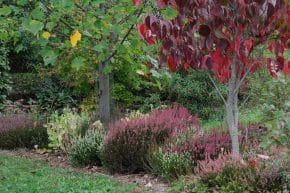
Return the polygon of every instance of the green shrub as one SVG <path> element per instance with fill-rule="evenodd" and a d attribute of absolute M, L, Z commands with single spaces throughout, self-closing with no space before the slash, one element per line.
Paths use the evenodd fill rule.
<path fill-rule="evenodd" d="M 288 107 L 284 104 L 289 101 L 290 91 L 290 78 L 285 75 L 281 74 L 277 79 L 273 79 L 268 73 L 269 72 L 265 70 L 261 70 L 250 77 L 249 81 L 250 91 L 249 89 L 250 98 L 247 107 L 254 108 L 252 107 L 258 106 L 263 110 L 265 119 L 271 120 L 275 117 L 274 113 L 278 110 L 287 110 Z M 268 108 L 275 108 L 275 111 Z"/>
<path fill-rule="evenodd" d="M 266 121 L 265 124 L 268 127 L 270 131 L 264 139 L 261 144 L 262 147 L 267 147 L 274 146 L 290 148 L 290 100 L 286 102 L 284 107 L 285 111 L 283 110 L 279 112 L 281 113 L 277 113 L 278 115 L 271 120 Z M 277 110 L 273 107 L 272 111 L 280 111 L 278 110 Z"/>
<path fill-rule="evenodd" d="M 158 150 L 153 151 L 149 151 L 147 159 L 148 161 L 148 166 L 151 171 L 156 174 L 160 175 L 164 177 L 168 180 L 171 180 L 176 179 L 181 176 L 190 174 L 193 172 L 194 164 L 189 153 L 166 152 L 160 148 L 156 149 Z"/>
<path fill-rule="evenodd" d="M 178 73 L 172 74 L 172 79 L 168 85 L 167 91 L 171 101 L 174 101 L 182 105 L 188 109 L 194 114 L 198 114 L 199 117 L 206 120 L 212 118 L 219 119 L 223 119 L 224 111 L 223 102 L 221 98 L 210 80 L 208 76 L 208 72 L 192 71 L 187 74 Z M 221 91 L 223 95 L 226 95 L 226 87 L 223 85 L 217 82 L 217 85 Z"/>
<path fill-rule="evenodd" d="M 38 86 L 39 82 L 39 76 L 38 78 L 37 74 L 31 73 L 14 73 L 12 74 L 11 75 L 11 91 L 9 95 L 9 98 L 14 100 L 21 99 L 27 99 L 32 98 L 34 99 L 36 94 L 34 91 L 37 86 Z"/>
<path fill-rule="evenodd" d="M 74 141 L 69 151 L 69 158 L 71 163 L 75 165 L 101 165 L 101 161 L 100 156 L 103 141 L 105 134 L 103 130 L 99 130 L 95 129 L 93 130 L 89 130 L 87 131 L 85 136 L 79 138 Z"/>
<path fill-rule="evenodd" d="M 48 137 L 46 129 L 43 127 L 41 123 L 38 123 L 27 116 L 25 115 L 4 115 L 0 117 L 0 148 L 9 149 L 20 148 L 18 147 L 25 148 L 33 148 L 37 147 L 41 148 L 43 147 L 47 147 L 48 143 Z"/>
<path fill-rule="evenodd" d="M 81 136 L 84 136 L 89 126 L 89 123 L 90 119 L 88 115 L 83 113 L 79 114 L 75 111 L 67 108 L 66 107 L 61 115 L 57 112 L 53 113 L 50 118 L 48 123 L 44 125 L 47 129 L 47 130 L 49 137 L 49 147 L 55 148 L 59 148 L 65 151 L 69 150 L 69 149 L 71 145 L 74 140 Z"/>
<path fill-rule="evenodd" d="M 3 105 L 4 101 L 5 101 L 7 96 L 10 89 L 10 82 L 9 77 L 10 79 L 8 72 L 10 69 L 7 57 L 7 50 L 3 43 L 1 41 L 0 43 L 0 111 L 2 110 L 4 106 Z"/>
<path fill-rule="evenodd" d="M 36 99 L 37 105 L 40 111 L 45 111 L 60 110 L 66 107 L 73 107 L 77 104 L 73 97 L 72 92 L 69 85 L 66 83 L 60 78 L 56 76 L 47 76 L 49 77 L 40 78 L 40 83 L 35 87 L 33 92 L 36 93 Z"/>
<path fill-rule="evenodd" d="M 141 101 L 141 97 L 136 96 L 126 88 L 123 84 L 119 83 L 117 83 L 113 85 L 112 92 L 112 97 L 116 103 L 124 106 L 128 108 L 132 108 L 134 105 L 135 104 Z"/>
<path fill-rule="evenodd" d="M 141 112 L 149 112 L 162 106 L 162 102 L 159 94 L 153 93 L 154 94 L 150 94 L 150 96 L 145 98 L 143 102 L 143 103 L 140 108 Z"/>

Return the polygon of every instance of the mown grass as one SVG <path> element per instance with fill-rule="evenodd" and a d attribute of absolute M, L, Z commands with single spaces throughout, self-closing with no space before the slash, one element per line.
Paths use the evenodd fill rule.
<path fill-rule="evenodd" d="M 263 113 L 258 107 L 248 110 L 243 110 L 240 112 L 239 119 L 239 123 L 244 126 L 247 126 L 253 124 L 258 124 L 263 122 Z M 226 121 L 225 120 L 221 120 L 211 119 L 212 120 L 202 121 L 201 126 L 203 129 L 207 130 L 207 131 L 212 129 L 221 130 L 225 130 L 227 127 Z"/>
<path fill-rule="evenodd" d="M 115 193 L 131 193 L 137 186 L 133 184 L 122 184 L 104 176 L 96 175 L 89 175 L 69 169 L 51 167 L 46 163 L 42 161 L 37 161 L 20 158 L 17 158 L 4 155 L 0 155 L 0 192 L 3 193 L 106 193 L 110 192 Z"/>

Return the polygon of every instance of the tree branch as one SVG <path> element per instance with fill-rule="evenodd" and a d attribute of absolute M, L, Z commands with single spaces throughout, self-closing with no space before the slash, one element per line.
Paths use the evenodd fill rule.
<path fill-rule="evenodd" d="M 239 108 L 240 109 L 244 106 L 249 99 L 252 93 L 249 93 L 248 95 L 241 104 Z"/>
<path fill-rule="evenodd" d="M 207 73 L 209 78 L 213 84 L 218 93 L 223 101 L 225 105 L 227 104 L 225 99 L 220 90 L 213 79 L 209 73 Z"/>
<path fill-rule="evenodd" d="M 134 28 L 135 24 L 132 24 L 129 29 L 125 35 L 122 39 L 120 43 L 118 44 L 122 45 L 127 39 L 130 34 Z M 117 50 L 114 50 L 111 55 L 108 56 L 102 63 L 106 64 L 106 63 L 112 59 L 117 53 Z M 137 16 L 137 17 L 141 17 L 140 16 L 142 13 L 144 9 L 143 7 L 142 10 L 141 8 Z"/>
<path fill-rule="evenodd" d="M 234 93 L 238 92 L 239 89 L 241 85 L 242 85 L 246 78 L 249 74 L 251 70 L 255 64 L 255 63 L 256 62 L 252 63 L 245 73 L 243 77 L 241 79 L 236 86 L 236 89 L 235 87 Z"/>

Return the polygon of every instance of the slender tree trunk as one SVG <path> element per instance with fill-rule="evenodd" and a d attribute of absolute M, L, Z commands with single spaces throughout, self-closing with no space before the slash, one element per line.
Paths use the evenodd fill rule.
<path fill-rule="evenodd" d="M 227 118 L 227 122 L 231 138 L 232 142 L 232 152 L 234 157 L 238 157 L 240 153 L 239 149 L 238 130 L 238 109 L 237 102 L 238 98 L 236 94 L 229 92 L 229 95 L 227 101 L 226 108 Z"/>
<path fill-rule="evenodd" d="M 239 114 L 238 101 L 238 94 L 237 89 L 239 78 L 238 80 L 237 73 L 237 68 L 236 64 L 233 64 L 232 67 L 231 80 L 230 78 L 229 84 L 228 97 L 226 103 L 226 107 L 227 123 L 229 130 L 232 142 L 232 152 L 234 157 L 238 157 L 240 156 L 239 143 L 238 134 L 239 136 L 238 127 Z"/>
<path fill-rule="evenodd" d="M 106 129 L 108 125 L 110 120 L 110 89 L 109 74 L 104 73 L 104 69 L 105 65 L 104 63 L 100 63 L 99 66 L 99 106 L 100 120 L 104 125 Z"/>

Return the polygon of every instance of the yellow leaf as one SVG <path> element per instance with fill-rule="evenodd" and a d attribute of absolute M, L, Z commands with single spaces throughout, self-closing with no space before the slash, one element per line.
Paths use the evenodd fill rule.
<path fill-rule="evenodd" d="M 70 36 L 70 40 L 72 47 L 74 47 L 78 44 L 76 43 L 81 40 L 81 35 L 78 30 L 76 31 Z"/>
<path fill-rule="evenodd" d="M 48 32 L 46 31 L 42 33 L 42 37 L 48 40 L 51 36 L 52 35 Z"/>

